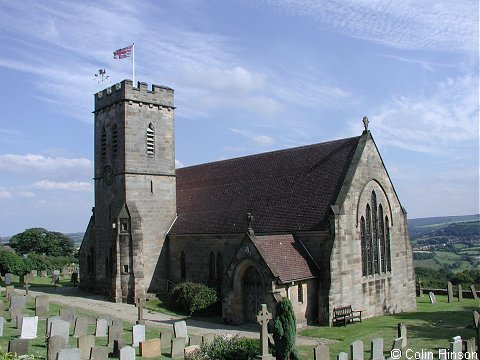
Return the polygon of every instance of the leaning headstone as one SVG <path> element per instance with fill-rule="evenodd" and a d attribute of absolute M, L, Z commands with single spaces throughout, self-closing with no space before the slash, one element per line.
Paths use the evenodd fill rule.
<path fill-rule="evenodd" d="M 396 353 L 400 356 L 397 357 L 397 359 L 401 357 L 402 352 L 403 338 L 399 337 L 401 338 L 398 338 L 394 339 L 391 351 L 395 350 L 399 351 Z"/>
<path fill-rule="evenodd" d="M 431 304 L 436 304 L 436 300 L 435 295 L 433 292 L 429 292 L 429 297 Z"/>
<path fill-rule="evenodd" d="M 13 274 L 11 273 L 6 273 L 5 276 L 4 281 L 5 285 L 10 285 L 13 280 Z"/>
<path fill-rule="evenodd" d="M 404 323 L 398 323 L 397 328 L 397 336 L 398 338 L 402 338 L 402 350 L 406 348 L 407 346 L 407 325 Z"/>
<path fill-rule="evenodd" d="M 66 307 L 68 308 L 61 308 L 59 313 L 62 319 L 70 322 L 70 325 L 74 325 L 75 321 L 75 312 L 74 308 L 70 307 Z"/>
<path fill-rule="evenodd" d="M 476 310 L 474 310 L 473 313 L 473 319 L 475 328 L 478 329 L 480 325 L 480 313 Z"/>
<path fill-rule="evenodd" d="M 371 360 L 384 360 L 385 358 L 383 353 L 384 347 L 384 343 L 383 338 L 373 338 L 371 342 Z"/>
<path fill-rule="evenodd" d="M 89 359 L 92 360 L 108 360 L 109 350 L 110 349 L 106 346 L 94 346 L 96 347 L 92 347 Z"/>
<path fill-rule="evenodd" d="M 364 358 L 364 352 L 363 345 L 363 341 L 359 340 L 352 342 L 350 346 L 351 360 L 363 360 Z"/>
<path fill-rule="evenodd" d="M 448 302 L 448 303 L 452 303 L 453 301 L 453 287 L 451 282 L 449 280 L 447 283 Z"/>
<path fill-rule="evenodd" d="M 93 335 L 83 335 L 77 338 L 77 347 L 80 349 L 81 359 L 85 359 L 83 360 L 89 359 L 92 346 L 93 347 L 95 347 L 95 336 Z"/>
<path fill-rule="evenodd" d="M 459 283 L 458 288 L 458 295 L 457 293 L 458 300 L 459 302 L 463 300 L 463 290 L 461 285 Z"/>
<path fill-rule="evenodd" d="M 139 343 L 140 351 L 140 355 L 141 357 L 150 358 L 158 358 L 161 354 L 161 347 L 160 340 L 161 339 L 157 338 L 156 339 L 152 339 L 143 341 Z"/>
<path fill-rule="evenodd" d="M 174 322 L 174 332 L 175 338 L 177 338 L 181 337 L 185 339 L 185 344 L 187 345 L 189 340 L 187 330 L 187 326 L 185 321 Z M 182 350 L 182 357 L 183 355 L 183 348 Z"/>
<path fill-rule="evenodd" d="M 213 333 L 206 333 L 208 334 L 204 334 L 202 338 L 202 342 L 207 344 L 213 342 L 215 338 L 215 334 Z"/>
<path fill-rule="evenodd" d="M 129 346 L 124 346 L 124 347 L 120 349 L 119 358 L 119 360 L 135 360 L 135 350 L 133 347 Z"/>
<path fill-rule="evenodd" d="M 50 327 L 49 337 L 57 335 L 62 336 L 65 340 L 65 341 L 68 346 L 69 340 L 70 324 L 68 321 L 60 320 L 55 320 L 51 322 Z"/>
<path fill-rule="evenodd" d="M 200 335 L 190 335 L 189 340 L 189 345 L 201 345 L 202 343 L 202 336 Z"/>
<path fill-rule="evenodd" d="M 65 349 L 60 349 L 57 354 L 57 359 L 55 360 L 81 360 L 81 356 L 80 349 L 76 348 L 63 348 Z"/>
<path fill-rule="evenodd" d="M 4 317 L 0 317 L 0 337 L 4 336 L 3 335 L 3 331 L 4 325 L 5 320 Z"/>
<path fill-rule="evenodd" d="M 337 359 L 338 360 L 348 360 L 348 353 L 344 352 L 340 352 L 339 354 L 338 352 Z"/>
<path fill-rule="evenodd" d="M 161 346 L 163 348 L 172 346 L 171 345 L 171 341 L 173 337 L 173 332 L 168 330 L 163 330 L 163 328 L 160 334 Z"/>
<path fill-rule="evenodd" d="M 18 308 L 22 308 L 22 309 L 26 307 L 27 299 L 25 295 L 19 295 L 15 294 L 11 296 L 10 301 L 10 309 Z"/>
<path fill-rule="evenodd" d="M 75 320 L 74 335 L 72 336 L 77 337 L 79 337 L 85 335 L 87 335 L 88 329 L 89 319 L 86 317 L 79 317 Z"/>
<path fill-rule="evenodd" d="M 39 295 L 35 297 L 35 307 L 46 307 L 47 310 L 49 310 L 49 299 L 48 295 Z"/>
<path fill-rule="evenodd" d="M 62 349 L 66 348 L 66 342 L 64 337 L 59 335 L 49 336 L 47 343 L 47 360 L 56 360 L 57 354 L 58 353 L 60 349 Z"/>
<path fill-rule="evenodd" d="M 183 357 L 184 355 L 184 350 L 187 339 L 183 337 L 177 337 L 173 339 L 172 338 L 171 347 L 171 358 L 176 358 Z"/>
<path fill-rule="evenodd" d="M 16 338 L 18 339 L 13 339 L 9 341 L 8 346 L 8 352 L 15 353 L 19 356 L 24 355 L 28 355 L 29 349 L 29 341 L 28 339 L 24 339 Z"/>
<path fill-rule="evenodd" d="M 478 298 L 477 293 L 474 285 L 470 285 L 470 289 L 473 297 L 476 301 Z"/>
<path fill-rule="evenodd" d="M 140 344 L 140 342 L 145 341 L 145 325 L 139 324 L 137 324 L 132 327 L 132 347 L 138 347 Z M 157 340 L 160 342 L 160 339 Z"/>
<path fill-rule="evenodd" d="M 313 359 L 316 360 L 330 360 L 329 347 L 325 344 L 320 344 L 314 348 L 314 355 Z"/>
<path fill-rule="evenodd" d="M 108 326 L 108 344 L 114 344 L 112 343 L 116 340 L 120 340 L 122 337 L 123 333 L 123 329 L 117 326 L 116 326 L 110 325 L 112 326 Z"/>
<path fill-rule="evenodd" d="M 98 337 L 106 337 L 108 336 L 107 332 L 108 328 L 108 324 L 107 319 L 101 318 L 97 318 L 96 321 L 96 325 L 95 336 Z"/>
<path fill-rule="evenodd" d="M 35 317 L 24 317 L 22 323 L 20 339 L 34 339 L 37 337 L 38 321 L 38 316 L 33 316 Z"/>

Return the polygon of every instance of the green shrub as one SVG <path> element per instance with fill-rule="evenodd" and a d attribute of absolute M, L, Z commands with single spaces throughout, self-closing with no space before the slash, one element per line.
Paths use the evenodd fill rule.
<path fill-rule="evenodd" d="M 258 340 L 243 338 L 236 336 L 230 338 L 218 337 L 217 335 L 211 343 L 202 343 L 200 350 L 200 354 L 196 353 L 194 359 L 197 360 L 203 359 L 220 360 L 246 360 L 255 359 L 259 353 L 260 347 Z"/>
<path fill-rule="evenodd" d="M 295 348 L 296 328 L 296 321 L 295 316 L 291 302 L 287 299 L 284 299 L 276 304 L 276 315 L 274 321 L 273 335 L 275 342 L 275 355 L 277 360 L 299 359 L 299 354 Z"/>
<path fill-rule="evenodd" d="M 172 290 L 170 296 L 171 306 L 176 310 L 186 313 L 190 315 L 204 311 L 215 304 L 218 300 L 216 290 L 210 288 L 204 285 L 190 282 L 184 282 L 176 285 Z"/>
<path fill-rule="evenodd" d="M 22 275 L 26 273 L 25 263 L 22 257 L 15 253 L 3 250 L 0 250 L 0 273 L 3 275 L 7 273 L 11 273 L 17 275 Z"/>

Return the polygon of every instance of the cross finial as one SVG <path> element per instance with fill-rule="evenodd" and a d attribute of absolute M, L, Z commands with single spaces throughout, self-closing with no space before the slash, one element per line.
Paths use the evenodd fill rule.
<path fill-rule="evenodd" d="M 368 127 L 369 121 L 367 116 L 364 116 L 363 118 L 363 122 L 365 129 L 365 131 L 368 131 Z"/>
<path fill-rule="evenodd" d="M 254 216 L 250 213 L 246 213 L 245 215 L 247 220 L 247 224 L 248 228 L 247 229 L 248 233 L 252 234 L 253 232 L 252 223 L 254 219 Z"/>

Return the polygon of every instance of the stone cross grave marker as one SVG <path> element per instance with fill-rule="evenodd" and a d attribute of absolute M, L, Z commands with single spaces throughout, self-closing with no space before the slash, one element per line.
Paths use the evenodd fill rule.
<path fill-rule="evenodd" d="M 135 355 L 136 353 L 134 348 L 130 346 L 124 346 L 124 347 L 120 349 L 119 360 L 135 360 Z"/>
<path fill-rule="evenodd" d="M 145 325 L 139 324 L 137 324 L 132 327 L 132 347 L 139 347 L 140 343 L 140 342 L 145 341 Z M 160 345 L 160 339 L 158 339 L 159 343 Z"/>
<path fill-rule="evenodd" d="M 433 292 L 429 292 L 429 296 L 431 304 L 436 304 L 436 300 L 435 295 Z"/>
<path fill-rule="evenodd" d="M 384 360 L 385 358 L 383 353 L 384 347 L 384 342 L 383 338 L 373 338 L 371 342 L 371 359 L 374 360 Z"/>
<path fill-rule="evenodd" d="M 351 360 L 363 360 L 364 358 L 364 350 L 363 341 L 359 340 L 358 340 L 351 343 L 350 348 L 351 356 Z"/>
<path fill-rule="evenodd" d="M 478 298 L 475 287 L 474 285 L 470 285 L 470 289 L 473 297 L 476 301 Z"/>
<path fill-rule="evenodd" d="M 29 349 L 29 341 L 28 339 L 24 339 L 16 338 L 18 339 L 13 339 L 9 341 L 8 346 L 8 352 L 13 352 L 17 353 L 18 356 L 24 355 L 28 355 Z"/>
<path fill-rule="evenodd" d="M 320 344 L 314 348 L 314 360 L 330 360 L 330 358 L 329 349 L 327 345 L 323 344 Z"/>
<path fill-rule="evenodd" d="M 155 339 L 145 340 L 139 343 L 140 351 L 140 356 L 143 357 L 151 358 L 155 357 L 156 358 L 160 356 L 161 354 L 161 347 L 160 340 L 161 339 L 157 338 Z"/>
<path fill-rule="evenodd" d="M 185 321 L 174 322 L 174 334 L 175 338 L 179 338 L 180 337 L 185 338 L 185 345 L 188 345 L 189 341 L 188 333 L 187 330 L 187 326 Z"/>
<path fill-rule="evenodd" d="M 144 303 L 143 299 L 139 298 L 138 298 L 136 303 L 135 305 L 137 308 L 137 324 L 143 325 L 145 324 L 144 315 L 143 316 L 144 310 Z"/>
<path fill-rule="evenodd" d="M 67 346 L 69 342 L 70 322 L 63 320 L 53 320 L 50 325 L 50 328 L 49 337 L 53 336 L 58 335 L 62 336 L 65 340 Z"/>
<path fill-rule="evenodd" d="M 57 360 L 81 360 L 81 356 L 80 349 L 76 348 L 63 348 L 65 349 L 60 349 L 57 354 Z"/>
<path fill-rule="evenodd" d="M 101 318 L 97 318 L 96 321 L 96 325 L 95 336 L 98 337 L 106 337 L 108 336 L 107 332 L 108 328 L 108 323 L 107 319 Z"/>
<path fill-rule="evenodd" d="M 24 286 L 25 288 L 25 292 L 27 296 L 29 293 L 29 282 L 25 282 Z"/>
<path fill-rule="evenodd" d="M 88 360 L 90 357 L 91 348 L 96 346 L 95 345 L 95 336 L 93 335 L 83 335 L 77 338 L 77 346 L 80 350 L 81 359 L 86 360 Z"/>
<path fill-rule="evenodd" d="M 5 276 L 4 281 L 5 285 L 10 285 L 13 279 L 13 274 L 11 273 L 6 273 Z"/>
<path fill-rule="evenodd" d="M 447 283 L 448 302 L 448 303 L 452 303 L 453 301 L 453 287 L 451 282 L 449 280 Z"/>
<path fill-rule="evenodd" d="M 268 353 L 268 326 L 267 328 L 268 321 L 272 319 L 272 315 L 268 312 L 266 304 L 261 304 L 261 309 L 256 317 L 256 321 L 260 324 L 261 328 L 260 335 L 260 355 L 256 358 L 265 359 L 273 359 L 272 355 Z"/>
<path fill-rule="evenodd" d="M 23 339 L 34 339 L 37 337 L 38 321 L 38 316 L 30 317 L 29 317 L 28 316 L 23 318 L 20 338 Z"/>
<path fill-rule="evenodd" d="M 458 288 L 458 295 L 457 293 L 458 300 L 459 302 L 463 300 L 463 290 L 461 285 L 459 283 Z"/>
<path fill-rule="evenodd" d="M 47 360 L 56 360 L 57 354 L 59 350 L 65 348 L 66 346 L 65 338 L 59 335 L 49 336 L 47 343 Z"/>

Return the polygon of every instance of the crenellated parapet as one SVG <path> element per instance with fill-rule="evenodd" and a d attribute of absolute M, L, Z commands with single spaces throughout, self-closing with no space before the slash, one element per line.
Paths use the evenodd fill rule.
<path fill-rule="evenodd" d="M 142 82 L 138 82 L 138 86 L 134 88 L 132 80 L 124 80 L 121 82 L 113 85 L 95 94 L 95 113 L 109 107 L 125 101 L 131 104 L 136 103 L 142 106 L 144 105 L 152 107 L 164 107 L 168 109 L 174 109 L 174 91 L 172 88 L 152 84 L 151 91 L 148 87 L 147 83 Z"/>

